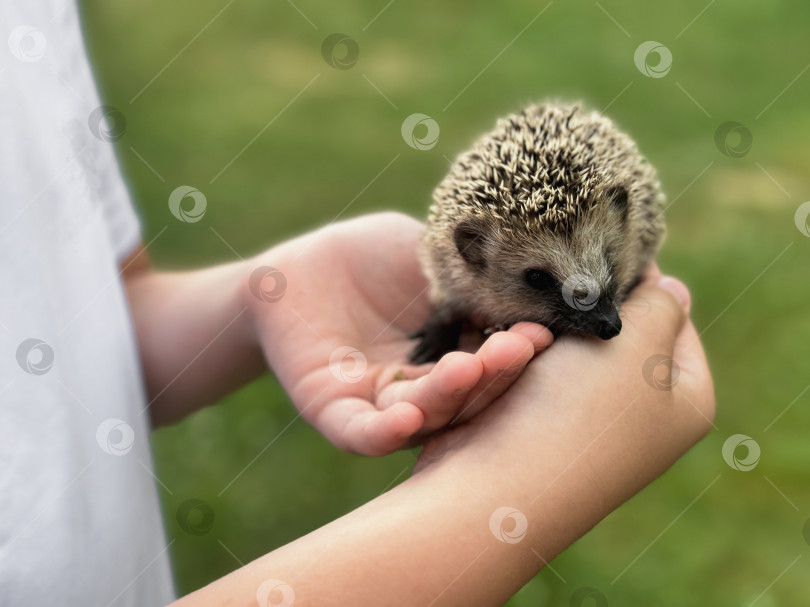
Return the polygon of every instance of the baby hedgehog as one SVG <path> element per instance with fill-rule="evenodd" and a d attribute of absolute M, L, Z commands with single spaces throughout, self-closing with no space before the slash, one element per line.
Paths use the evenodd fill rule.
<path fill-rule="evenodd" d="M 578 106 L 532 105 L 497 122 L 496 128 L 458 158 L 435 192 L 419 254 L 424 273 L 430 282 L 430 298 L 436 314 L 413 336 L 420 340 L 410 355 L 413 363 L 432 361 L 457 348 L 463 320 L 487 330 L 503 329 L 523 320 L 546 325 L 555 334 L 591 334 L 609 340 L 622 330 L 618 309 L 658 250 L 665 231 L 662 214 L 663 198 L 654 168 L 640 155 L 634 142 L 598 112 L 584 113 Z"/>

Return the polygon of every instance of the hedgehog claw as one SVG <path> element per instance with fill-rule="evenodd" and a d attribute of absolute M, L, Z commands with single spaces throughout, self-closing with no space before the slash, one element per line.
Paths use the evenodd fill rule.
<path fill-rule="evenodd" d="M 493 325 L 484 329 L 483 333 L 485 337 L 488 337 L 495 333 L 503 331 L 507 331 L 514 325 L 511 323 L 502 323 L 504 324 Z"/>

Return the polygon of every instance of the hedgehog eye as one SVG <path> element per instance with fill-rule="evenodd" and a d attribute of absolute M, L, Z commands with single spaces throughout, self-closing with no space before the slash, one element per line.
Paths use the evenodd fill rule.
<path fill-rule="evenodd" d="M 556 281 L 550 273 L 544 270 L 536 268 L 530 268 L 524 272 L 524 280 L 531 288 L 538 290 L 546 290 L 555 287 Z"/>

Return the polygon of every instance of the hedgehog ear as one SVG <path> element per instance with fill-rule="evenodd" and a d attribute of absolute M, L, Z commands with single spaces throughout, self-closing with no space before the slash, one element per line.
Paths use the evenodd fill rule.
<path fill-rule="evenodd" d="M 625 187 L 621 186 L 612 186 L 606 190 L 605 194 L 610 202 L 611 207 L 617 211 L 623 219 L 627 214 L 629 200 L 628 199 L 628 193 Z"/>
<path fill-rule="evenodd" d="M 471 219 L 463 221 L 456 226 L 454 230 L 454 242 L 461 256 L 465 261 L 476 269 L 480 271 L 486 268 L 487 263 L 485 255 L 485 246 L 486 242 L 485 229 L 482 223 Z"/>

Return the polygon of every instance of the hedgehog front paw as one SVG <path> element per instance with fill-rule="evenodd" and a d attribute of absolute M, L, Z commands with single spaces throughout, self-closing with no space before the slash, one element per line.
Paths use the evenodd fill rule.
<path fill-rule="evenodd" d="M 432 318 L 418 331 L 411 335 L 411 339 L 419 339 L 419 343 L 412 350 L 409 355 L 410 362 L 414 364 L 420 364 L 437 361 L 446 353 L 457 349 L 462 326 L 461 321 L 443 322 Z"/>
<path fill-rule="evenodd" d="M 495 333 L 503 331 L 507 331 L 513 326 L 512 323 L 503 323 L 505 324 L 500 324 L 487 327 L 483 331 L 484 336 L 488 337 Z"/>

